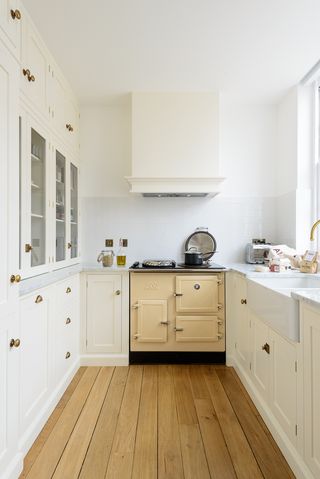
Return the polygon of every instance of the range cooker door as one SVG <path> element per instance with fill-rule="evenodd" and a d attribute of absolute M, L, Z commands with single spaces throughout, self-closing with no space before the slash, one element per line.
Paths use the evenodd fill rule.
<path fill-rule="evenodd" d="M 140 300 L 136 303 L 135 308 L 137 311 L 137 330 L 133 337 L 139 342 L 158 343 L 167 341 L 168 328 L 167 307 L 167 300 Z"/>
<path fill-rule="evenodd" d="M 214 342 L 218 341 L 222 338 L 222 334 L 219 331 L 219 327 L 223 322 L 216 316 L 212 316 L 195 315 L 191 316 L 176 316 L 176 325 L 175 329 L 177 342 Z"/>
<path fill-rule="evenodd" d="M 189 275 L 176 275 L 176 309 L 177 313 L 217 313 L 221 306 L 219 302 L 218 288 L 220 283 L 218 275 Z"/>

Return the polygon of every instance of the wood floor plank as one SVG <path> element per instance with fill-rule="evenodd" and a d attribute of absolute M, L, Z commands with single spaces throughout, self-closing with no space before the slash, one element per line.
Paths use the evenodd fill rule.
<path fill-rule="evenodd" d="M 179 429 L 176 407 L 173 381 L 172 366 L 159 366 L 158 381 L 158 479 L 184 479 L 181 451 Z"/>
<path fill-rule="evenodd" d="M 106 476 L 107 479 L 131 479 L 135 443 L 136 431 L 140 398 L 143 366 L 130 366 L 129 373 L 125 390 L 121 407 L 117 426 L 114 438 L 113 445 L 108 465 Z"/>
<path fill-rule="evenodd" d="M 180 438 L 183 466 L 185 479 L 205 479 L 210 478 L 209 470 L 205 454 L 198 422 L 197 415 L 193 399 L 188 369 L 188 366 L 173 366 L 173 372 L 175 396 L 178 418 Z"/>
<path fill-rule="evenodd" d="M 90 479 L 93 477 L 96 479 L 103 479 L 105 476 L 110 455 L 115 431 L 117 423 L 129 369 L 128 367 L 117 367 L 114 373 L 99 417 L 83 464 L 79 478 L 82 479 Z"/>
<path fill-rule="evenodd" d="M 19 477 L 19 479 L 25 479 L 36 459 L 40 453 L 47 440 L 64 409 L 77 386 L 87 367 L 80 367 L 73 378 L 48 420 L 41 431 L 39 435 L 24 459 L 24 467 L 22 472 Z"/>
<path fill-rule="evenodd" d="M 27 479 L 47 479 L 51 478 L 58 462 L 67 443 L 96 378 L 99 372 L 100 368 L 96 367 L 91 367 L 86 369 L 77 387 L 63 411 L 41 451 L 27 476 Z"/>
<path fill-rule="evenodd" d="M 157 407 L 158 385 L 158 366 L 144 366 L 138 421 L 133 466 L 133 470 L 132 479 L 157 479 L 157 474 Z"/>
<path fill-rule="evenodd" d="M 221 370 L 217 374 L 224 388 L 251 447 L 264 477 L 272 477 L 272 479 L 290 479 L 292 476 L 288 472 L 288 467 L 284 459 L 282 459 L 281 455 L 277 454 L 269 440 L 256 415 L 252 414 L 252 410 L 249 403 L 242 393 L 240 388 L 231 371 Z"/>
<path fill-rule="evenodd" d="M 173 366 L 174 385 L 176 402 L 178 414 L 178 418 L 179 424 L 192 424 L 197 425 L 198 423 L 197 416 L 194 404 L 193 399 L 189 377 L 188 366 Z"/>
<path fill-rule="evenodd" d="M 190 381 L 203 442 L 210 473 L 212 479 L 236 479 L 234 468 L 221 430 L 220 425 L 211 400 L 210 395 L 203 373 L 201 366 L 190 366 L 189 371 Z"/>
<path fill-rule="evenodd" d="M 77 478 L 80 472 L 85 456 L 88 447 L 106 395 L 114 371 L 114 367 L 102 367 L 91 390 L 85 405 L 74 429 L 53 476 L 54 479 Z"/>
<path fill-rule="evenodd" d="M 211 397 L 212 402 L 215 410 L 229 451 L 231 456 L 238 479 L 262 479 L 263 477 L 249 444 L 230 403 L 222 385 L 217 375 L 217 371 L 209 367 L 204 367 L 204 374 Z"/>

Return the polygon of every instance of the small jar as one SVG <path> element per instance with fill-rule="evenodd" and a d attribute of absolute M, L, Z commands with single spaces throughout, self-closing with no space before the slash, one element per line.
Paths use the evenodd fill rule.
<path fill-rule="evenodd" d="M 104 267 L 111 267 L 113 264 L 114 258 L 114 254 L 113 250 L 102 250 L 100 254 L 98 256 L 97 261 L 102 263 Z"/>

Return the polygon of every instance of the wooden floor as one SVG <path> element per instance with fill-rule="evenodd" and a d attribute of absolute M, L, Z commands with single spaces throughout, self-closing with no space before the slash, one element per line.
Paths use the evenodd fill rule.
<path fill-rule="evenodd" d="M 257 411 L 232 368 L 207 366 L 131 366 L 127 367 L 96 367 L 80 368 L 73 380 L 26 457 L 21 478 L 36 479 L 56 478 L 71 479 L 129 478 L 140 479 L 208 479 L 259 479 L 282 479 L 295 478 Z"/>

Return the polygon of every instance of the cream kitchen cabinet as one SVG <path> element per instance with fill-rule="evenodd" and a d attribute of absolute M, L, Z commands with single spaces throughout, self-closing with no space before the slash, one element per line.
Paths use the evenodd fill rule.
<path fill-rule="evenodd" d="M 0 34 L 7 48 L 14 54 L 17 59 L 19 59 L 20 53 L 20 43 L 21 23 L 22 17 L 20 9 L 20 0 L 0 0 Z"/>
<path fill-rule="evenodd" d="M 252 348 L 251 343 L 251 335 L 250 322 L 247 305 L 247 286 L 246 279 L 242 276 L 238 275 L 234 275 L 232 286 L 232 296 L 229 301 L 233 303 L 232 313 L 234 320 L 235 338 L 234 345 L 236 358 L 245 370 L 250 370 L 250 365 Z"/>
<path fill-rule="evenodd" d="M 11 473 L 18 474 L 19 458 L 17 447 L 19 420 L 18 416 L 19 406 L 19 368 L 20 342 L 18 318 L 18 289 L 19 275 L 18 252 L 19 232 L 18 228 L 19 220 L 18 189 L 18 120 L 18 65 L 16 61 L 0 42 L 0 167 L 0 249 L 2 257 L 0 264 L 0 402 L 0 477 L 5 477 Z M 1 2 L 2 9 L 5 3 Z"/>
<path fill-rule="evenodd" d="M 51 317 L 54 301 L 52 288 L 41 289 L 41 290 L 22 299 L 20 303 L 20 318 L 21 356 L 20 377 L 19 381 L 20 389 L 20 433 L 23 437 L 27 430 L 36 419 L 39 412 L 46 402 L 53 387 L 53 370 L 52 366 L 53 360 L 53 345 L 51 339 L 53 336 L 53 326 Z"/>
<path fill-rule="evenodd" d="M 82 308 L 83 318 L 83 361 L 85 365 L 104 364 L 128 364 L 128 333 L 129 329 L 128 316 L 129 302 L 128 298 L 129 294 L 128 287 L 129 280 L 128 273 L 115 270 L 114 272 L 95 272 L 83 274 L 82 287 L 82 291 L 84 292 Z"/>
<path fill-rule="evenodd" d="M 25 9 L 23 9 L 21 44 L 21 60 L 20 83 L 21 91 L 30 108 L 34 108 L 47 120 L 49 120 L 49 54 L 40 36 L 29 17 Z"/>
<path fill-rule="evenodd" d="M 303 350 L 303 391 L 304 413 L 304 439 L 305 461 L 312 472 L 315 478 L 320 477 L 320 311 L 307 304 L 302 302 L 300 307 L 301 321 L 301 331 Z"/>

